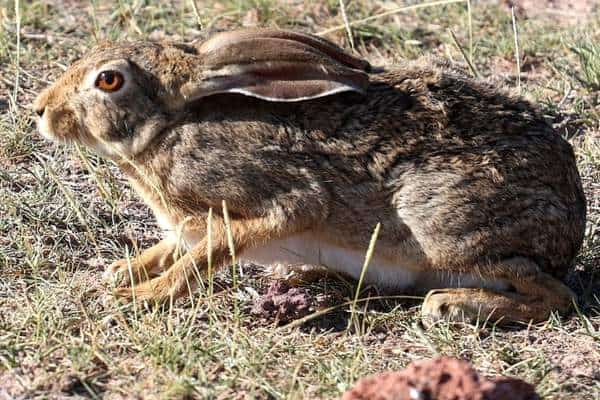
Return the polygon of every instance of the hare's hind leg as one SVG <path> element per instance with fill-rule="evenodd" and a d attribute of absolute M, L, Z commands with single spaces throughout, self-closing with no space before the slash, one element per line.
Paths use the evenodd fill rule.
<path fill-rule="evenodd" d="M 104 279 L 111 282 L 120 287 L 129 286 L 136 283 L 145 281 L 155 277 L 170 267 L 174 262 L 174 256 L 176 248 L 176 243 L 169 239 L 164 239 L 155 245 L 143 251 L 141 254 L 135 255 L 127 259 L 123 259 L 116 261 L 109 266 L 104 273 Z"/>
<path fill-rule="evenodd" d="M 523 258 L 514 258 L 499 265 L 493 270 L 492 277 L 505 279 L 512 287 L 510 291 L 498 291 L 489 289 L 477 288 L 438 289 L 430 291 L 424 301 L 421 312 L 425 323 L 430 323 L 437 320 L 464 321 L 470 322 L 487 320 L 500 323 L 523 322 L 538 322 L 546 320 L 552 311 L 567 313 L 571 308 L 574 296 L 570 289 L 564 284 L 555 278 L 538 270 L 536 264 Z"/>

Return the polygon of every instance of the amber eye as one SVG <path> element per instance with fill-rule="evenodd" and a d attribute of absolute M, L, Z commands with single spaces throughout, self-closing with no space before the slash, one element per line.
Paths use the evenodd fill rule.
<path fill-rule="evenodd" d="M 122 74 L 116 71 L 102 71 L 98 76 L 95 82 L 95 86 L 102 90 L 106 92 L 114 92 L 121 88 L 124 82 L 124 79 Z"/>

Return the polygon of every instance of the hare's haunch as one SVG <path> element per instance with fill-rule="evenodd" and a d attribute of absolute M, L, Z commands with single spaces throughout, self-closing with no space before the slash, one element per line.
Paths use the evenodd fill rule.
<path fill-rule="evenodd" d="M 39 96 L 35 105 L 41 133 L 58 141 L 83 143 L 116 162 L 165 229 L 166 238 L 131 261 L 116 261 L 107 272 L 123 276 L 119 296 L 161 301 L 187 293 L 197 271 L 207 268 L 207 213 L 212 207 L 212 262 L 218 268 L 230 260 L 221 202 L 228 206 L 235 247 L 242 258 L 266 264 L 317 264 L 358 278 L 373 228 L 381 222 L 381 232 L 366 277 L 367 282 L 398 291 L 428 292 L 422 311 L 428 318 L 488 318 L 506 321 L 544 320 L 552 310 L 568 311 L 573 295 L 561 281 L 582 243 L 585 221 L 585 201 L 571 146 L 548 125 L 534 104 L 488 83 L 469 78 L 450 66 L 430 60 L 403 63 L 380 72 L 329 42 L 311 35 L 275 30 L 251 30 L 219 34 L 196 46 L 153 42 L 105 43 L 93 49 Z M 185 252 L 179 256 L 177 238 L 183 238 Z M 134 281 L 128 279 L 131 264 Z"/>

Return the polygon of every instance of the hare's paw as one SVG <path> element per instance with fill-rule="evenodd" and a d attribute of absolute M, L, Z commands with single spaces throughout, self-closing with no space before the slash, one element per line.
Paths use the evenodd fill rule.
<path fill-rule="evenodd" d="M 118 286 L 126 286 L 130 284 L 130 280 L 128 270 L 128 263 L 126 259 L 121 259 L 110 264 L 105 270 L 102 276 L 104 282 Z"/>
<path fill-rule="evenodd" d="M 166 301 L 169 297 L 168 293 L 162 293 L 160 283 L 156 284 L 155 280 L 160 282 L 160 278 L 156 278 L 137 285 L 133 285 L 129 287 L 119 287 L 113 290 L 113 294 L 119 299 L 131 302 L 148 302 L 161 303 Z"/>
<path fill-rule="evenodd" d="M 461 289 L 437 289 L 429 292 L 424 301 L 421 310 L 422 321 L 426 326 L 430 326 L 439 321 L 460 322 L 473 323 L 478 321 L 486 321 L 495 310 L 489 304 L 485 303 L 485 290 Z"/>
<path fill-rule="evenodd" d="M 117 287 L 127 287 L 132 285 L 132 283 L 141 282 L 145 281 L 155 276 L 155 275 L 151 273 L 152 268 L 148 266 L 144 265 L 133 259 L 122 259 L 112 263 L 103 273 L 103 277 L 104 281 L 112 284 Z"/>
<path fill-rule="evenodd" d="M 174 280 L 167 274 L 166 274 L 130 287 L 124 287 L 116 288 L 113 293 L 117 297 L 125 300 L 139 302 L 167 303 L 180 297 L 187 293 L 191 294 L 193 287 L 192 285 L 188 285 L 184 282 L 180 282 L 176 279 Z"/>

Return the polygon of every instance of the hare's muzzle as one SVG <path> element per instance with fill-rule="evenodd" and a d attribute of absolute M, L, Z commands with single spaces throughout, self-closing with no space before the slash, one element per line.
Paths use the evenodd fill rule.
<path fill-rule="evenodd" d="M 54 93 L 51 86 L 40 93 L 33 103 L 32 108 L 38 117 L 37 121 L 38 131 L 41 135 L 47 139 L 57 141 L 64 141 L 71 138 L 73 132 L 77 132 L 74 113 L 67 104 L 66 105 L 63 97 Z"/>
<path fill-rule="evenodd" d="M 38 128 L 38 132 L 43 136 L 48 139 L 54 138 L 49 129 L 48 123 L 46 119 L 47 115 L 46 111 L 48 100 L 49 94 L 49 90 L 47 89 L 40 93 L 37 97 L 34 102 L 32 106 L 33 111 L 37 114 L 38 118 L 37 123 Z"/>

